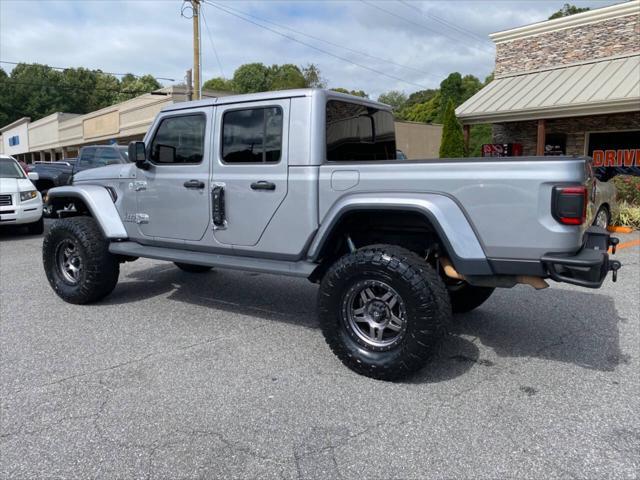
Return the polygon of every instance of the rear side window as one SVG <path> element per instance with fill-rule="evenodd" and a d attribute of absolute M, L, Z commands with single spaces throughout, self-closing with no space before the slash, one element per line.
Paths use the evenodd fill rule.
<path fill-rule="evenodd" d="M 222 151 L 222 158 L 225 163 L 278 163 L 281 157 L 283 122 L 283 115 L 280 107 L 267 107 L 228 111 L 223 116 Z"/>
<path fill-rule="evenodd" d="M 327 161 L 334 161 L 396 160 L 395 124 L 393 116 L 390 112 L 354 103 L 334 100 L 329 100 L 326 107 L 326 135 Z"/>
<path fill-rule="evenodd" d="M 198 114 L 166 118 L 162 120 L 151 143 L 150 160 L 155 163 L 197 164 L 202 162 L 204 150 L 204 142 L 206 123 L 206 116 Z M 160 146 L 170 147 L 175 150 L 175 155 L 159 155 L 163 150 Z"/>

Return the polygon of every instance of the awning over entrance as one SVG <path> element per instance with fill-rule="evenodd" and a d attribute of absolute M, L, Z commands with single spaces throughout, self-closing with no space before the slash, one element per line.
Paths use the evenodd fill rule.
<path fill-rule="evenodd" d="M 465 124 L 510 122 L 515 121 L 627 112 L 640 110 L 640 53 L 621 57 L 603 59 L 531 72 L 526 72 L 497 78 L 479 92 L 456 109 L 456 115 Z"/>

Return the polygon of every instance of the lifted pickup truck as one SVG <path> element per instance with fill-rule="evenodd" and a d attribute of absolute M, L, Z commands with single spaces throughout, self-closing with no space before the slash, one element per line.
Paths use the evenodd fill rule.
<path fill-rule="evenodd" d="M 603 229 L 589 226 L 593 217 L 593 175 L 589 158 L 563 157 L 478 158 L 414 161 L 397 160 L 393 118 L 389 107 L 369 100 L 323 90 L 294 90 L 217 98 L 168 106 L 157 117 L 143 141 L 129 144 L 130 163 L 97 168 L 76 174 L 72 185 L 49 190 L 49 206 L 59 218 L 49 230 L 43 245 L 44 268 L 50 284 L 60 297 L 71 303 L 89 303 L 107 296 L 116 287 L 120 263 L 142 257 L 171 261 L 186 272 L 205 272 L 213 266 L 303 277 L 320 284 L 318 303 L 323 334 L 335 354 L 352 370 L 378 379 L 398 379 L 424 366 L 447 330 L 453 312 L 466 312 L 481 305 L 497 287 L 511 287 L 520 282 L 544 289 L 547 278 L 593 288 L 599 287 L 610 270 L 616 273 L 621 264 L 610 259 L 607 250 L 618 242 Z"/>

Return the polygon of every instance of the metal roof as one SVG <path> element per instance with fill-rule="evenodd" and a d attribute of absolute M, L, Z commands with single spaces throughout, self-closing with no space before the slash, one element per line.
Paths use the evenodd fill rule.
<path fill-rule="evenodd" d="M 456 109 L 456 115 L 464 124 L 505 122 L 546 118 L 568 117 L 636 111 L 640 110 L 640 53 L 621 57 L 603 59 L 530 72 L 518 73 L 497 78 Z"/>

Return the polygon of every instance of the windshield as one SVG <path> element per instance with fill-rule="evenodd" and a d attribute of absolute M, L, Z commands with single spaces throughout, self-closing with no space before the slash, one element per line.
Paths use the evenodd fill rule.
<path fill-rule="evenodd" d="M 120 153 L 125 160 L 129 161 L 128 151 L 128 147 L 124 146 L 119 146 L 118 149 Z"/>
<path fill-rule="evenodd" d="M 17 162 L 11 159 L 5 158 L 0 158 L 0 178 L 5 178 L 22 179 L 26 177 L 22 169 Z"/>

